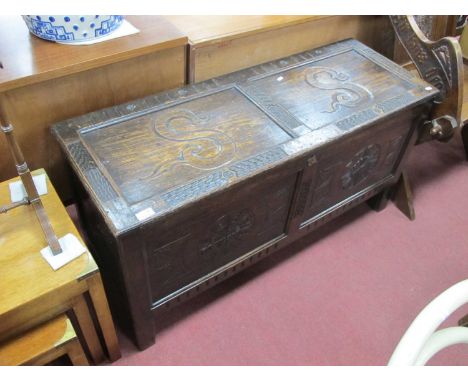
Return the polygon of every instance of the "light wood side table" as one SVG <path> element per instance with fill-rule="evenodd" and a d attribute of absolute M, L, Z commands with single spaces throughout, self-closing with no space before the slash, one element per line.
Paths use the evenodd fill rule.
<path fill-rule="evenodd" d="M 20 365 L 37 366 L 44 365 L 66 354 L 74 366 L 88 366 L 89 364 L 72 325 L 69 319 L 65 315 L 61 315 L 5 343 L 0 344 L 0 366 L 16 366 Z"/>
<path fill-rule="evenodd" d="M 121 357 L 114 326 L 104 290 L 99 270 L 91 254 L 87 252 L 55 272 L 41 255 L 39 251 L 47 245 L 33 208 L 29 206 L 22 206 L 0 215 L 0 342 L 18 335 L 65 312 L 75 319 L 81 331 L 84 346 L 88 348 L 93 361 L 97 364 L 103 361 L 104 355 L 86 299 L 88 295 L 97 318 L 98 328 L 101 331 L 111 362 Z M 61 237 L 68 233 L 72 233 L 84 244 L 47 176 L 48 194 L 41 196 L 42 200 L 57 236 Z M 16 178 L 0 183 L 0 204 L 8 204 L 10 200 L 8 183 L 20 178 Z M 33 176 L 46 172 L 41 169 L 33 172 Z"/>

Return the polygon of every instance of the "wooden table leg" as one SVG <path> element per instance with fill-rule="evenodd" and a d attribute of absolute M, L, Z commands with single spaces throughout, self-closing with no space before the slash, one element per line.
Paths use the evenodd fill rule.
<path fill-rule="evenodd" d="M 461 131 L 461 135 L 464 147 L 466 158 L 467 161 L 468 159 L 468 123 L 463 126 L 462 127 Z"/>
<path fill-rule="evenodd" d="M 70 359 L 71 363 L 75 366 L 89 366 L 89 364 L 85 354 L 78 339 L 76 339 L 76 340 L 66 344 L 67 354 Z"/>
<path fill-rule="evenodd" d="M 110 360 L 114 361 L 120 358 L 121 354 L 115 329 L 105 293 L 102 282 L 101 275 L 97 273 L 87 280 L 88 284 L 89 292 L 103 335 L 108 352 Z"/>
<path fill-rule="evenodd" d="M 87 304 L 83 295 L 79 295 L 81 296 L 76 297 L 72 308 L 77 320 L 85 341 L 91 354 L 92 359 L 96 365 L 104 361 L 104 354 L 91 317 Z"/>

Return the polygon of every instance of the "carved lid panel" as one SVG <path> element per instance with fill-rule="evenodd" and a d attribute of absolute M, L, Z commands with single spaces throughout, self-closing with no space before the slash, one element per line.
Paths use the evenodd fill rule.
<path fill-rule="evenodd" d="M 345 119 L 351 115 L 383 101 L 392 100 L 394 104 L 403 107 L 418 97 L 411 92 L 414 88 L 414 83 L 403 79 L 374 62 L 357 50 L 350 50 L 341 53 L 272 74 L 260 75 L 241 85 L 246 92 L 266 108 L 268 112 L 289 128 L 302 134 L 311 130 L 316 130 Z"/>
<path fill-rule="evenodd" d="M 246 158 L 254 156 L 292 138 L 286 132 L 236 89 L 232 88 L 185 102 L 121 123 L 98 129 L 91 129 L 80 132 L 80 136 L 93 158 L 112 183 L 115 189 L 130 205 L 186 184 L 217 170 Z"/>

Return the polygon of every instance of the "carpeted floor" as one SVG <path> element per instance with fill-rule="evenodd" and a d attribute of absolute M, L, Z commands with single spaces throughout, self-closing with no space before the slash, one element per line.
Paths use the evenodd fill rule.
<path fill-rule="evenodd" d="M 401 336 L 420 310 L 434 297 L 448 287 L 468 277 L 468 162 L 464 161 L 461 143 L 458 138 L 448 144 L 432 143 L 417 147 L 410 158 L 409 169 L 415 195 L 416 221 L 411 222 L 391 204 L 378 214 L 363 204 L 297 243 L 276 254 L 173 311 L 171 316 L 160 320 L 155 345 L 140 353 L 124 335 L 119 334 L 123 355 L 114 365 L 385 365 Z M 445 350 L 431 360 L 430 364 L 447 365 L 468 365 L 468 345 L 459 345 Z M 447 324 L 453 324 L 468 311 L 466 306 L 448 319 Z"/>

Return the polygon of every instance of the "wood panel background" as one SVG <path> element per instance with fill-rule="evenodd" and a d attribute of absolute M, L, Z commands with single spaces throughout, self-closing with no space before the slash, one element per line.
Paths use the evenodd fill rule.
<path fill-rule="evenodd" d="M 393 32 L 387 16 L 166 16 L 168 20 L 181 30 L 189 38 L 187 77 L 191 84 L 290 55 L 348 38 L 354 38 L 362 42 L 389 57 L 393 54 Z"/>

